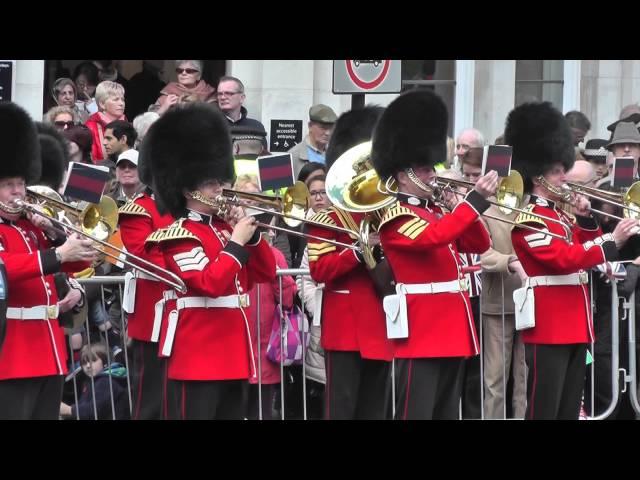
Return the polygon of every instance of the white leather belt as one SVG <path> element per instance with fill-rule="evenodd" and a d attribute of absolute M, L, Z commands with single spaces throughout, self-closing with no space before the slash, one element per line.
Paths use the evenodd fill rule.
<path fill-rule="evenodd" d="M 575 285 L 579 285 L 588 283 L 588 272 L 581 272 L 567 275 L 553 275 L 529 277 L 528 282 L 529 286 L 533 287 L 540 286 L 552 286 Z"/>
<path fill-rule="evenodd" d="M 234 308 L 249 307 L 249 294 L 243 294 L 241 295 L 232 295 L 214 298 L 208 297 L 188 297 L 178 298 L 176 304 L 176 310 L 171 311 L 168 317 L 168 323 L 167 332 L 164 343 L 161 346 L 162 355 L 167 357 L 171 355 L 172 347 L 176 333 L 179 314 L 179 311 L 186 308 Z"/>
<path fill-rule="evenodd" d="M 459 279 L 446 282 L 437 282 L 421 284 L 398 284 L 399 289 L 404 293 L 411 294 L 427 294 L 452 293 L 466 291 L 468 288 L 466 279 Z"/>
<path fill-rule="evenodd" d="M 183 297 L 177 299 L 177 309 L 180 310 L 186 308 L 235 308 L 248 307 L 250 303 L 248 294 L 243 294 L 241 295 L 232 295 L 214 298 L 210 297 Z"/>
<path fill-rule="evenodd" d="M 154 342 L 158 342 L 164 309 L 165 303 L 169 300 L 173 300 L 177 299 L 177 296 L 175 290 L 165 290 L 163 293 L 163 298 L 156 303 L 154 309 L 154 320 L 152 332 L 150 341 Z"/>
<path fill-rule="evenodd" d="M 25 308 L 23 307 L 11 307 L 7 308 L 6 316 L 8 319 L 19 320 L 43 320 L 54 319 L 58 317 L 59 310 L 57 305 L 53 305 L 49 306 L 38 306 Z"/>
<path fill-rule="evenodd" d="M 151 281 L 159 281 L 159 280 L 141 271 L 137 270 L 135 272 L 135 277 L 141 279 L 143 279 Z"/>

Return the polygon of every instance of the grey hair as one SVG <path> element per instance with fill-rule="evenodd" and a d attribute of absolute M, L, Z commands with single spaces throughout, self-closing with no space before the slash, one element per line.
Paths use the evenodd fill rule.
<path fill-rule="evenodd" d="M 470 132 L 473 133 L 476 139 L 476 144 L 472 145 L 469 146 L 474 147 L 484 147 L 486 143 L 483 134 L 478 130 L 474 128 L 468 128 L 461 131 L 456 138 L 456 140 L 461 137 L 464 133 Z"/>
<path fill-rule="evenodd" d="M 203 69 L 202 61 L 200 60 L 176 60 L 175 63 L 176 68 L 178 68 L 183 64 L 187 63 L 192 64 L 201 74 Z"/>
<path fill-rule="evenodd" d="M 79 118 L 75 110 L 70 107 L 66 106 L 55 106 L 50 109 L 44 114 L 43 118 L 43 122 L 49 124 L 53 124 L 57 116 L 61 114 L 67 114 L 71 115 L 74 123 L 79 123 Z"/>
<path fill-rule="evenodd" d="M 133 121 L 133 126 L 136 131 L 138 135 L 136 142 L 136 146 L 140 144 L 144 138 L 149 128 L 154 122 L 161 117 L 155 112 L 146 112 L 135 117 Z"/>

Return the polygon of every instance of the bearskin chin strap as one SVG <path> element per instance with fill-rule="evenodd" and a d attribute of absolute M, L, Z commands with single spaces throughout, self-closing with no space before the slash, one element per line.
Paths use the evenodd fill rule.
<path fill-rule="evenodd" d="M 433 197 L 437 196 L 440 189 L 435 182 L 431 183 L 428 185 L 423 182 L 415 173 L 412 168 L 405 169 L 405 171 L 409 179 L 419 188 L 425 192 L 433 196 Z"/>
<path fill-rule="evenodd" d="M 544 177 L 540 175 L 536 179 L 541 186 L 550 192 L 554 194 L 559 196 L 564 202 L 569 202 L 571 199 L 572 193 L 570 189 L 566 189 L 561 187 L 557 187 L 549 183 Z"/>
<path fill-rule="evenodd" d="M 23 212 L 23 208 L 20 206 L 15 206 L 15 207 L 8 204 L 0 201 L 0 210 L 1 210 L 9 214 L 18 214 Z"/>
<path fill-rule="evenodd" d="M 205 196 L 200 191 L 196 190 L 196 191 L 189 192 L 189 196 L 190 195 L 192 199 L 196 200 L 208 206 L 209 206 L 220 209 L 221 208 L 221 204 L 208 198 Z"/>

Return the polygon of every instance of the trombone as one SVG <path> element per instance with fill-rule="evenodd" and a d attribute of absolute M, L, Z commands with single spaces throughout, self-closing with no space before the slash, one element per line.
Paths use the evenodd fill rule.
<path fill-rule="evenodd" d="M 589 187 L 572 182 L 567 182 L 561 187 L 564 194 L 564 200 L 569 202 L 572 194 L 580 194 L 615 206 L 623 210 L 623 217 L 605 212 L 601 210 L 590 208 L 590 211 L 606 216 L 620 220 L 623 218 L 630 218 L 640 220 L 640 181 L 634 183 L 624 192 L 618 193 L 592 187 Z"/>
<path fill-rule="evenodd" d="M 203 196 L 198 190 L 190 193 L 193 198 L 205 204 L 216 208 L 218 216 L 225 217 L 228 213 L 231 206 L 237 206 L 262 212 L 281 217 L 288 226 L 294 228 L 303 223 L 344 233 L 357 238 L 358 234 L 352 230 L 336 226 L 328 225 L 298 216 L 293 214 L 307 215 L 309 200 L 309 193 L 306 185 L 299 181 L 287 189 L 282 197 L 274 197 L 263 194 L 245 192 L 224 188 L 221 194 L 213 200 Z M 280 227 L 262 222 L 256 221 L 257 226 L 264 228 L 280 231 L 297 236 L 326 242 L 354 250 L 361 251 L 357 245 L 336 241 L 286 228 Z M 246 202 L 255 202 L 272 208 L 267 208 Z"/>
<path fill-rule="evenodd" d="M 569 228 L 563 221 L 542 215 L 533 213 L 517 207 L 522 201 L 524 194 L 524 183 L 522 177 L 517 170 L 511 169 L 509 176 L 501 179 L 499 183 L 496 195 L 496 201 L 486 199 L 488 203 L 498 206 L 499 210 L 508 215 L 513 211 L 518 212 L 559 224 L 566 231 L 566 236 L 557 234 L 525 224 L 517 224 L 520 227 L 545 234 L 554 237 L 565 240 L 571 237 L 571 232 Z M 431 186 L 434 191 L 434 195 L 439 202 L 443 204 L 443 198 L 445 191 L 449 191 L 455 194 L 462 195 L 464 193 L 451 187 L 451 185 L 464 188 L 473 188 L 476 183 L 468 181 L 446 178 L 447 177 L 436 176 L 435 182 Z M 513 221 L 503 218 L 483 213 L 482 215 L 488 218 L 516 225 Z"/>
<path fill-rule="evenodd" d="M 41 201 L 38 205 L 42 211 L 32 203 L 21 200 L 14 200 L 15 209 L 12 208 L 14 212 L 20 211 L 39 215 L 44 217 L 59 227 L 73 231 L 125 256 L 125 259 L 93 246 L 97 251 L 144 273 L 172 287 L 181 293 L 186 293 L 187 289 L 185 283 L 177 275 L 133 254 L 108 243 L 106 239 L 110 237 L 116 227 L 118 217 L 116 204 L 110 197 L 103 196 L 100 205 L 90 204 L 78 214 L 78 209 L 63 202 L 61 197 L 52 201 L 48 195 L 54 196 L 59 194 L 52 189 L 46 194 L 42 193 L 46 186 L 30 189 L 28 194 L 32 199 L 40 197 Z M 57 213 L 62 210 L 77 216 L 81 228 L 71 224 L 69 220 L 65 222 L 56 218 Z M 131 262 L 127 257 L 132 258 L 136 263 Z M 137 262 L 149 268 L 141 267 Z M 100 209 L 106 205 L 105 211 Z M 170 278 L 161 276 L 165 275 Z"/>

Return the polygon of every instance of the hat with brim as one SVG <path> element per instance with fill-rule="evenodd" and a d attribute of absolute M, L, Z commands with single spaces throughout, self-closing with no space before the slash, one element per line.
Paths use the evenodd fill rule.
<path fill-rule="evenodd" d="M 607 148 L 610 150 L 613 145 L 620 144 L 640 144 L 640 133 L 634 122 L 620 122 L 616 127 L 613 134 L 611 141 L 607 144 Z"/>
<path fill-rule="evenodd" d="M 585 148 L 582 152 L 582 154 L 587 160 L 599 163 L 605 163 L 608 152 L 606 148 L 607 140 L 601 139 L 592 139 L 586 142 Z"/>
<path fill-rule="evenodd" d="M 626 122 L 631 122 L 635 124 L 636 124 L 640 123 L 640 113 L 634 113 L 624 118 L 618 120 L 607 126 L 607 130 L 611 132 L 614 132 L 619 123 Z"/>

